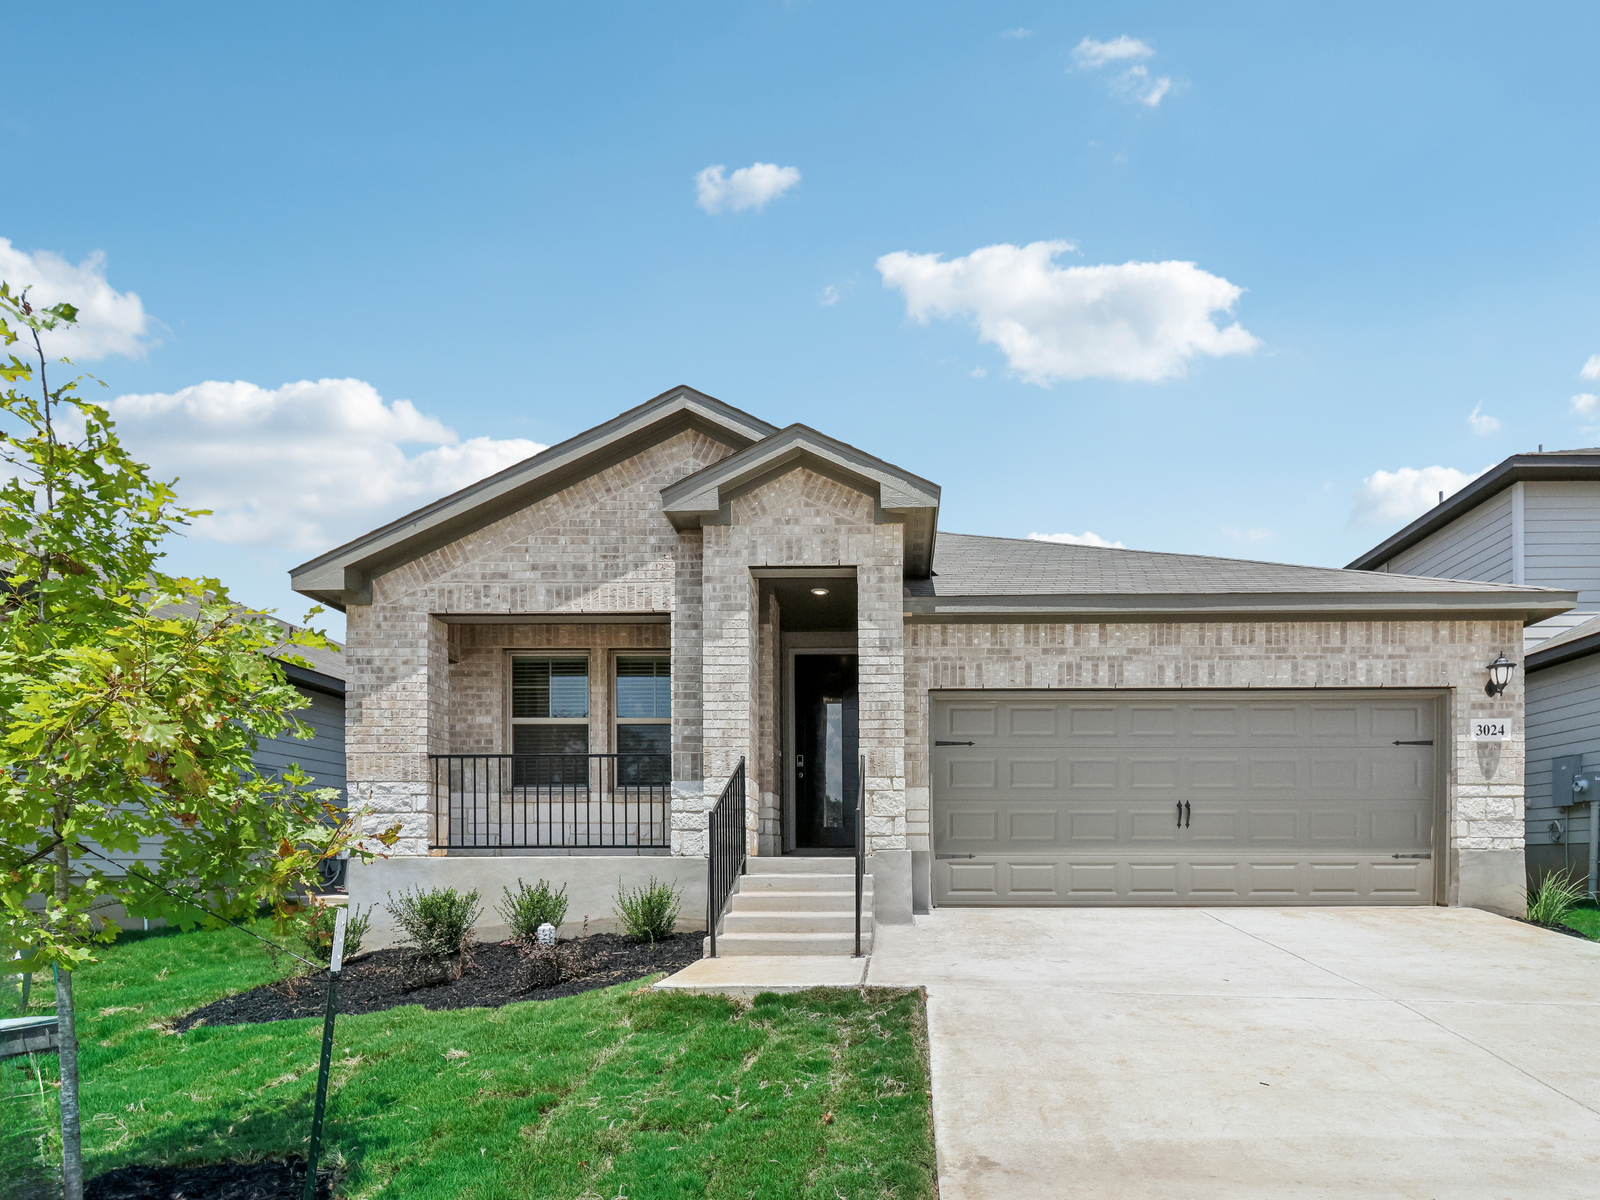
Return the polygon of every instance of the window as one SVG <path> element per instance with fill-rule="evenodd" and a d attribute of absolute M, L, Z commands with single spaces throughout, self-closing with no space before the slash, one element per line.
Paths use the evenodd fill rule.
<path fill-rule="evenodd" d="M 616 665 L 616 750 L 622 756 L 650 756 L 619 759 L 618 782 L 625 784 L 665 784 L 670 782 L 671 696 L 670 660 L 663 658 L 631 658 L 618 658 Z"/>
<path fill-rule="evenodd" d="M 512 658 L 511 713 L 513 754 L 586 756 L 589 752 L 589 716 L 588 662 L 586 658 L 516 657 Z M 513 777 L 518 784 L 574 784 L 587 780 L 587 758 L 576 757 L 564 762 L 559 760 L 516 764 Z"/>

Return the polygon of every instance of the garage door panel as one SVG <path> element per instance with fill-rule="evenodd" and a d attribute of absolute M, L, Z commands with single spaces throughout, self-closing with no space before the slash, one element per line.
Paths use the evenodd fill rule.
<path fill-rule="evenodd" d="M 933 729 L 977 745 L 932 748 L 934 851 L 979 856 L 959 870 L 940 861 L 934 886 L 939 903 L 1260 903 L 1424 903 L 1432 901 L 1432 860 L 1390 857 L 1431 852 L 1438 780 L 1432 746 L 1395 746 L 1394 742 L 1431 740 L 1436 731 L 1438 701 L 1385 696 L 1329 697 L 1325 691 L 1318 698 L 1134 695 L 1111 699 L 989 693 L 982 699 L 934 694 Z"/>

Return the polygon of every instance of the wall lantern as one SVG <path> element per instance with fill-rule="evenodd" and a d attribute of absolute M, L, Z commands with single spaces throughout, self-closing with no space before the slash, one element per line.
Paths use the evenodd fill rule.
<path fill-rule="evenodd" d="M 1515 665 L 1502 654 L 1497 659 L 1486 667 L 1490 677 L 1485 689 L 1487 695 L 1491 697 L 1497 696 L 1505 692 Z"/>
<path fill-rule="evenodd" d="M 822 587 L 815 587 L 809 590 L 815 596 L 822 597 L 829 594 L 829 589 Z"/>

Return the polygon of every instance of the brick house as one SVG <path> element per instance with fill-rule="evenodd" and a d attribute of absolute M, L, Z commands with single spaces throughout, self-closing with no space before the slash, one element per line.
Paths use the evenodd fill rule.
<path fill-rule="evenodd" d="M 684 887 L 686 914 L 705 904 L 707 813 L 742 759 L 749 779 L 743 829 L 754 866 L 803 872 L 851 850 L 861 807 L 877 922 L 904 922 L 936 905 L 1465 904 L 1517 910 L 1523 877 L 1521 685 L 1486 696 L 1486 663 L 1520 655 L 1522 626 L 1571 608 L 1574 595 L 1546 589 L 940 533 L 938 485 L 799 424 L 780 429 L 689 388 L 680 388 L 293 570 L 294 589 L 347 612 L 348 790 L 375 826 L 399 820 L 404 835 L 389 858 L 350 871 L 351 899 L 367 904 L 410 882 L 474 885 L 490 900 L 517 877 L 567 884 L 571 919 L 606 927 L 615 887 L 654 875 Z M 1506 741 L 1471 741 L 1470 721 L 1503 721 Z"/>

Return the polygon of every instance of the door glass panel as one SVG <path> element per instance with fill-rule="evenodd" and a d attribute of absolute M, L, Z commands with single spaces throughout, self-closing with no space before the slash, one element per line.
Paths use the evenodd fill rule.
<path fill-rule="evenodd" d="M 824 826 L 835 829 L 843 827 L 844 787 L 843 736 L 842 720 L 843 712 L 842 699 L 825 698 L 825 737 Z"/>

